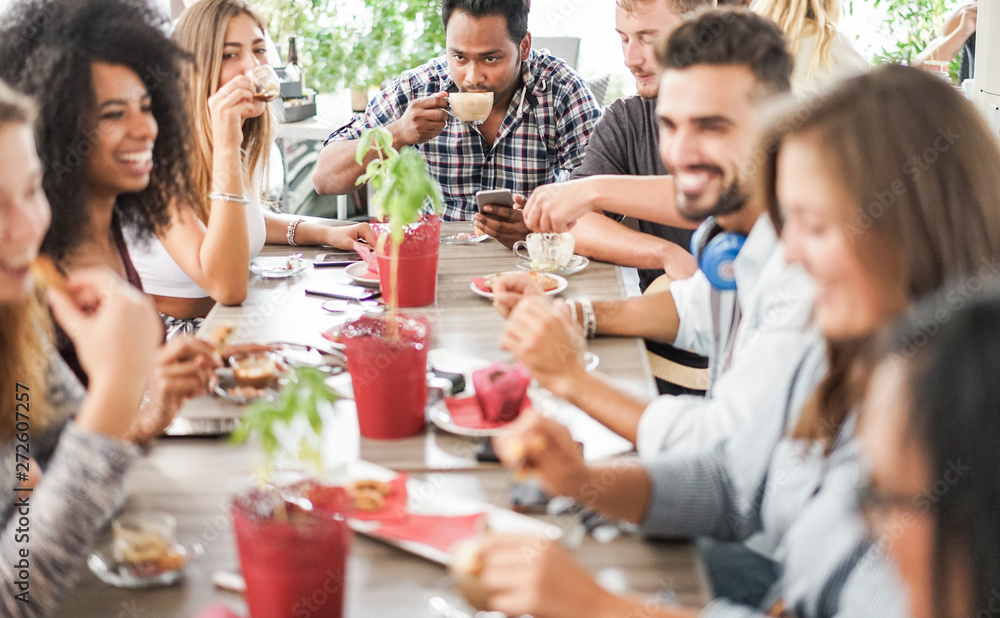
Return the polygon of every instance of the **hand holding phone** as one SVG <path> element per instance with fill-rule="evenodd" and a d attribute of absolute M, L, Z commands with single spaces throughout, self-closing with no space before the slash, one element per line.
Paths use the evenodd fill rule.
<path fill-rule="evenodd" d="M 507 189 L 494 190 L 477 192 L 476 196 L 479 212 L 475 217 L 475 225 L 488 235 L 497 239 L 506 247 L 511 248 L 514 243 L 525 238 L 530 231 L 523 222 L 522 212 L 516 204 L 513 194 Z M 484 212 L 484 206 L 489 206 L 489 212 Z"/>
<path fill-rule="evenodd" d="M 476 199 L 479 212 L 483 214 L 483 205 L 493 205 L 510 207 L 514 207 L 514 201 L 512 193 L 509 189 L 497 189 L 493 190 L 483 190 L 476 193 Z"/>

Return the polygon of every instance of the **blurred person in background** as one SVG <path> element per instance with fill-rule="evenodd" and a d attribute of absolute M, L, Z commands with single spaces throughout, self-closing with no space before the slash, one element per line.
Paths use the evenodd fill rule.
<path fill-rule="evenodd" d="M 753 0 L 750 4 L 751 10 L 774 21 L 785 34 L 790 51 L 796 60 L 792 80 L 793 92 L 799 95 L 809 95 L 825 89 L 842 79 L 869 70 L 869 64 L 855 49 L 847 37 L 840 32 L 837 26 L 842 8 L 839 0 Z"/>
<path fill-rule="evenodd" d="M 904 318 L 889 337 L 870 389 L 861 423 L 861 436 L 872 467 L 872 483 L 861 495 L 861 503 L 876 543 L 896 560 L 908 589 L 913 618 L 955 618 L 998 614 L 1000 575 L 1000 466 L 996 439 L 1000 432 L 1000 327 L 1000 301 L 993 281 L 994 292 L 973 297 L 957 283 Z"/>
<path fill-rule="evenodd" d="M 51 616 L 78 577 L 98 533 L 125 499 L 125 476 L 138 451 L 127 439 L 139 417 L 139 408 L 162 329 L 151 301 L 104 267 L 75 270 L 63 289 L 48 289 L 48 301 L 28 268 L 38 256 L 51 214 L 42 185 L 43 169 L 33 137 L 34 109 L 32 103 L 0 82 L 0 341 L 0 386 L 11 402 L 0 420 L 0 462 L 10 473 L 0 497 L 0 513 L 4 528 L 0 541 L 0 578 L 5 593 L 0 598 L 0 613 L 8 617 Z M 86 391 L 54 348 L 47 304 L 76 345 L 80 360 L 91 379 Z M 27 582 L 24 573 L 30 568 L 30 587 Z M 30 516 L 30 535 L 24 524 Z"/>
<path fill-rule="evenodd" d="M 58 0 L 25 0 L 10 8 L 0 28 L 0 76 L 38 101 L 37 145 L 44 169 L 42 183 L 54 216 L 41 248 L 64 273 L 95 267 L 105 267 L 140 291 L 144 285 L 135 269 L 125 236 L 151 241 L 170 226 L 169 211 L 171 202 L 191 193 L 188 139 L 190 133 L 178 82 L 182 54 L 164 33 L 167 19 L 145 0 L 82 0 L 69 5 Z M 184 336 L 160 348 L 149 381 L 149 392 L 134 439 L 143 443 L 158 435 L 172 420 L 175 412 L 186 399 L 204 393 L 218 363 L 210 343 Z M 62 356 L 85 386 L 89 377 L 77 356 L 72 337 L 57 328 L 57 344 Z"/>

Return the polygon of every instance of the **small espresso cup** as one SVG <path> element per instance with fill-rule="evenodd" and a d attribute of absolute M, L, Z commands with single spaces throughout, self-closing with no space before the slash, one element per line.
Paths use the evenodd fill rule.
<path fill-rule="evenodd" d="M 493 103 L 493 92 L 459 92 L 449 94 L 448 99 L 450 111 L 458 120 L 468 123 L 483 122 L 488 119 Z"/>
<path fill-rule="evenodd" d="M 519 257 L 530 261 L 532 270 L 557 270 L 568 265 L 573 256 L 575 241 L 574 237 L 568 233 L 529 233 L 524 241 L 517 241 L 513 247 L 514 253 Z M 521 252 L 526 250 L 526 254 Z"/>

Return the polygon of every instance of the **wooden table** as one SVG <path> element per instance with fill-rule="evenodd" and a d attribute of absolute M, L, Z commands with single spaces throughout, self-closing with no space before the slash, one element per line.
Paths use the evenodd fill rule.
<path fill-rule="evenodd" d="M 141 591 L 120 590 L 101 583 L 88 570 L 58 615 L 69 617 L 191 616 L 211 602 L 221 602 L 240 612 L 246 612 L 241 596 L 214 588 L 210 578 L 215 571 L 239 566 L 227 508 L 232 496 L 249 486 L 254 452 L 247 446 L 233 446 L 220 439 L 160 439 L 149 455 L 134 466 L 129 477 L 131 492 L 124 511 L 162 510 L 177 516 L 179 538 L 201 542 L 206 555 L 189 565 L 185 582 L 174 587 Z M 509 355 L 495 345 L 503 323 L 489 302 L 470 292 L 469 277 L 513 268 L 513 254 L 492 239 L 477 245 L 441 245 L 437 304 L 412 311 L 427 316 L 432 324 L 432 348 L 445 347 L 491 360 L 509 360 Z M 458 600 L 458 595 L 443 567 L 356 534 L 348 567 L 347 617 L 408 617 L 433 616 L 425 601 L 435 595 Z M 575 551 L 577 558 L 608 589 L 653 594 L 673 592 L 681 602 L 697 605 L 707 602 L 707 588 L 696 550 L 688 543 L 650 544 L 625 534 L 604 545 L 588 535 Z M 429 428 L 422 436 L 396 441 L 361 440 L 361 458 L 399 470 L 411 470 L 414 477 L 430 481 L 441 492 L 458 494 L 507 507 L 509 474 L 497 465 L 477 463 L 474 458 L 475 441 Z M 249 299 L 240 307 L 216 307 L 206 321 L 206 330 L 224 322 L 237 325 L 237 340 L 317 342 L 320 331 L 338 320 L 320 309 L 323 299 L 305 296 L 304 287 L 346 277 L 340 269 L 311 269 L 295 278 L 280 280 L 251 279 Z M 642 397 L 656 395 L 641 341 L 626 339 L 595 340 L 590 348 L 600 357 L 599 371 L 616 384 Z M 586 270 L 571 276 L 564 297 L 617 298 L 624 292 L 618 268 L 593 262 Z M 227 404 L 211 397 L 189 401 L 185 413 Z M 585 425 L 571 429 L 585 433 L 590 442 L 600 443 L 603 429 Z M 444 234 L 467 230 L 471 224 L 453 223 L 444 225 Z M 577 523 L 569 518 L 552 520 L 569 531 Z M 266 247 L 266 254 L 289 253 L 288 247 Z M 319 251 L 302 248 L 307 258 Z"/>

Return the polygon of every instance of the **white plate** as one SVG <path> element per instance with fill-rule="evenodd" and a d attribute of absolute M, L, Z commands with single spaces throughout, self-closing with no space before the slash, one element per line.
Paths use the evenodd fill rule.
<path fill-rule="evenodd" d="M 452 434 L 470 437 L 488 437 L 504 433 L 508 425 L 490 428 L 473 428 L 457 424 L 451 416 L 446 403 L 443 399 L 429 406 L 428 413 L 431 422 L 441 429 Z M 453 371 L 465 374 L 466 388 L 461 393 L 454 395 L 458 397 L 475 396 L 475 390 L 471 375 L 474 370 L 465 372 L 458 370 Z M 589 372 L 597 368 L 599 361 L 599 357 L 591 351 L 585 351 L 583 361 L 584 369 Z M 537 392 L 536 388 L 529 388 L 528 396 L 532 398 L 532 391 Z M 448 371 L 439 366 L 431 362 L 432 366 L 443 371 Z M 483 368 L 477 366 L 476 369 Z"/>
<path fill-rule="evenodd" d="M 536 270 L 550 274 L 555 274 L 565 276 L 571 275 L 581 271 L 589 265 L 589 259 L 583 256 L 574 254 L 567 265 L 561 268 L 550 270 L 545 270 L 533 268 L 531 260 L 524 258 L 517 258 L 515 264 L 517 268 L 524 270 Z"/>
<path fill-rule="evenodd" d="M 377 275 L 373 278 L 364 276 L 368 271 L 369 266 L 365 261 L 360 261 L 345 268 L 344 273 L 353 281 L 365 287 L 378 288 L 380 284 L 379 278 Z"/>
<path fill-rule="evenodd" d="M 263 278 L 286 278 L 294 276 L 305 270 L 308 265 L 306 261 L 299 258 L 296 265 L 289 269 L 291 263 L 290 259 L 295 256 L 282 256 L 278 257 L 258 257 L 253 259 L 250 264 L 250 270 L 254 273 Z"/>
<path fill-rule="evenodd" d="M 446 404 L 443 400 L 437 402 L 430 407 L 428 411 L 430 419 L 434 424 L 444 431 L 457 435 L 480 438 L 494 436 L 505 432 L 509 423 L 501 426 L 490 428 L 475 428 L 458 425 L 453 419 L 450 414 Z M 464 393 L 462 397 L 468 396 Z"/>
<path fill-rule="evenodd" d="M 561 539 L 563 531 L 560 527 L 483 502 L 455 494 L 448 494 L 432 484 L 410 477 L 407 482 L 408 502 L 408 511 L 415 514 L 457 516 L 483 512 L 487 514 L 489 530 L 500 533 L 536 535 L 551 540 Z M 353 530 L 429 560 L 446 566 L 450 565 L 451 557 L 449 553 L 415 541 L 404 541 L 378 536 L 379 523 L 348 518 L 348 523 Z M 349 476 L 352 480 L 373 479 L 388 482 L 398 475 L 394 471 L 363 460 L 358 460 L 350 463 Z"/>
<path fill-rule="evenodd" d="M 178 569 L 165 571 L 153 576 L 142 576 L 133 574 L 127 565 L 114 561 L 111 541 L 107 541 L 99 546 L 89 557 L 87 563 L 88 567 L 100 580 L 115 587 L 137 589 L 169 586 L 175 583 L 183 576 L 185 568 L 196 558 L 203 554 L 204 550 L 200 543 L 194 542 L 190 547 L 180 543 L 174 543 L 173 551 L 185 556 L 185 565 Z"/>
<path fill-rule="evenodd" d="M 451 234 L 446 236 L 442 236 L 440 242 L 443 244 L 447 244 L 466 245 L 477 244 L 490 238 L 488 234 L 475 235 L 470 232 L 463 232 L 465 233 Z M 459 238 L 459 234 L 466 234 L 469 236 L 465 237 Z"/>
<path fill-rule="evenodd" d="M 215 370 L 218 381 L 214 390 L 215 395 L 232 403 L 242 405 L 262 399 L 266 401 L 272 401 L 277 399 L 281 389 L 293 375 L 287 368 L 279 373 L 278 384 L 274 387 L 263 389 L 257 389 L 259 394 L 247 397 L 236 394 L 228 390 L 237 386 L 234 378 L 232 369 L 228 367 L 222 367 Z"/>
<path fill-rule="evenodd" d="M 556 295 L 567 289 L 568 283 L 566 279 L 558 275 L 550 273 L 542 273 L 547 276 L 551 277 L 557 281 L 557 287 L 544 293 L 547 295 Z M 495 297 L 493 293 L 484 291 L 478 288 L 474 282 L 470 281 L 470 288 L 475 294 L 491 300 Z M 497 274 L 513 274 L 515 273 L 499 273 Z M 487 275 L 486 278 L 487 278 L 494 275 Z"/>

